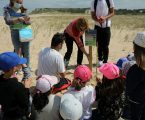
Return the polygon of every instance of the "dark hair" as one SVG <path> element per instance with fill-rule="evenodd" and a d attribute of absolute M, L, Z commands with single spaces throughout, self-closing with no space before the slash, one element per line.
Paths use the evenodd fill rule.
<path fill-rule="evenodd" d="M 35 109 L 39 112 L 41 112 L 42 109 L 49 103 L 48 96 L 50 93 L 50 91 L 46 92 L 47 93 L 42 93 L 39 91 L 38 91 L 34 94 L 33 99 L 33 104 Z"/>
<path fill-rule="evenodd" d="M 144 69 L 145 69 L 145 48 L 139 46 L 134 43 L 134 55 L 136 60 L 136 64 L 140 67 Z"/>
<path fill-rule="evenodd" d="M 102 83 L 98 85 L 100 87 L 100 91 L 99 92 L 101 96 L 117 96 L 121 94 L 122 92 L 123 94 L 124 88 L 125 82 L 124 84 L 125 80 L 121 77 L 117 78 L 113 80 L 110 80 L 103 76 Z"/>
<path fill-rule="evenodd" d="M 64 34 L 60 33 L 58 33 L 54 34 L 54 35 L 51 42 L 51 47 L 55 47 L 61 43 L 63 43 L 64 39 L 65 39 Z"/>
<path fill-rule="evenodd" d="M 86 83 L 85 82 L 81 82 L 80 78 L 75 78 L 77 79 L 73 80 L 72 85 L 73 88 L 74 86 L 75 90 L 80 91 L 81 89 L 81 88 L 85 87 Z"/>

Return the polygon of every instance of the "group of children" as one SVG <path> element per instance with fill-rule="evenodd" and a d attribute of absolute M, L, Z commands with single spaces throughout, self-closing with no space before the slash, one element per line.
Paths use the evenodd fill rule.
<path fill-rule="evenodd" d="M 82 36 L 88 28 L 88 21 L 84 18 L 78 18 L 69 24 L 64 31 L 65 41 L 67 49 L 64 58 L 65 66 L 67 67 L 72 53 L 73 47 L 73 42 L 75 42 L 78 48 L 77 62 L 77 66 L 74 72 L 74 77 L 72 81 L 66 78 L 59 78 L 54 76 L 46 75 L 41 75 L 37 77 L 36 82 L 36 86 L 31 95 L 29 89 L 31 86 L 31 82 L 30 75 L 26 66 L 26 63 L 29 67 L 29 44 L 23 46 L 28 49 L 23 51 L 24 55 L 27 59 L 19 57 L 16 53 L 10 52 L 5 52 L 0 54 L 0 70 L 2 71 L 0 75 L 0 120 L 117 120 L 121 117 L 125 119 L 132 120 L 145 120 L 145 52 L 145 33 L 142 32 L 137 34 L 133 42 L 134 52 L 130 54 L 126 57 L 121 58 L 115 63 L 108 63 L 104 62 L 104 64 L 97 68 L 100 75 L 97 75 L 96 78 L 97 85 L 88 84 L 92 77 L 92 71 L 85 65 L 81 65 L 84 53 L 89 60 L 89 55 L 86 51 L 84 45 Z M 5 7 L 4 18 L 6 22 L 12 30 L 11 25 L 23 22 L 30 25 L 28 16 L 16 16 L 19 15 L 15 12 L 20 9 L 23 14 L 27 9 L 23 8 L 22 3 L 24 2 L 21 0 L 10 0 L 10 6 Z M 17 78 L 17 72 L 22 68 L 24 72 L 24 80 L 20 83 Z M 13 42 L 16 52 L 19 53 L 19 45 L 14 43 L 16 39 L 15 37 L 12 37 Z M 95 109 L 92 109 L 92 104 L 93 106 L 95 102 Z M 18 19 L 11 19 L 11 17 L 15 17 Z M 15 13 L 15 16 L 12 15 Z"/>
<path fill-rule="evenodd" d="M 88 83 L 92 78 L 92 71 L 85 65 L 79 65 L 74 71 L 74 78 L 72 82 L 66 78 L 58 78 L 54 76 L 46 75 L 39 76 L 36 81 L 36 87 L 34 91 L 32 101 L 30 95 L 29 89 L 31 80 L 25 80 L 25 86 L 21 83 L 20 83 L 16 77 L 13 77 L 13 74 L 21 68 L 22 64 L 26 63 L 26 58 L 21 58 L 15 53 L 11 52 L 7 52 L 0 54 L 0 69 L 3 73 L 0 77 L 0 96 L 2 96 L 0 100 L 1 108 L 1 116 L 5 120 L 24 120 L 28 119 L 45 120 L 81 120 L 118 120 L 121 116 L 126 119 L 135 120 L 145 120 L 145 102 L 144 104 L 145 96 L 145 33 L 138 33 L 133 42 L 134 54 L 132 53 L 126 57 L 120 59 L 115 63 L 106 63 L 99 67 L 98 70 L 102 76 L 96 77 L 97 85 L 89 85 Z M 95 101 L 97 104 L 93 110 L 92 107 Z M 125 103 L 127 103 L 127 108 Z"/>

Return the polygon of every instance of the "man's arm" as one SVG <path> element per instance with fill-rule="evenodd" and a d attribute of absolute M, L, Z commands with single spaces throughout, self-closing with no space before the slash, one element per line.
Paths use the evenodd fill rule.
<path fill-rule="evenodd" d="M 97 18 L 94 11 L 93 12 L 92 10 L 91 15 L 92 18 L 95 22 Z"/>
<path fill-rule="evenodd" d="M 92 11 L 91 14 L 92 19 L 95 21 L 99 22 L 100 24 L 100 19 L 98 18 L 97 17 L 94 11 Z"/>
<path fill-rule="evenodd" d="M 114 7 L 111 8 L 109 8 L 109 14 L 106 16 L 102 16 L 100 17 L 101 21 L 102 24 L 105 20 L 110 18 L 115 15 Z"/>
<path fill-rule="evenodd" d="M 115 15 L 115 13 L 114 6 L 113 8 L 109 8 L 109 13 L 106 17 L 106 19 L 108 19 Z"/>

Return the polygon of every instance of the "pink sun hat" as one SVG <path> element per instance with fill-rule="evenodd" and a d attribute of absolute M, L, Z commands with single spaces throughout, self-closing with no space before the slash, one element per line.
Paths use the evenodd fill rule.
<path fill-rule="evenodd" d="M 119 69 L 115 64 L 111 63 L 106 63 L 102 65 L 99 69 L 100 72 L 108 79 L 112 80 L 116 78 L 120 77 L 120 70 Z"/>
<path fill-rule="evenodd" d="M 75 69 L 74 74 L 74 79 L 78 78 L 81 79 L 82 82 L 86 82 L 90 80 L 92 77 L 92 71 L 89 69 L 90 68 L 85 65 L 80 65 Z"/>

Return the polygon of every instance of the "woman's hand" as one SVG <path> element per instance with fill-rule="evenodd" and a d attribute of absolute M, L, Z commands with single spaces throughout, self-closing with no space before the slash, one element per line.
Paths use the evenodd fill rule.
<path fill-rule="evenodd" d="M 26 16 L 24 17 L 19 17 L 18 20 L 20 22 L 30 23 L 30 17 Z"/>
<path fill-rule="evenodd" d="M 18 21 L 21 22 L 25 22 L 25 18 L 23 17 L 18 17 Z"/>
<path fill-rule="evenodd" d="M 86 56 L 88 60 L 89 62 L 90 60 L 90 54 L 88 53 L 87 52 Z"/>

